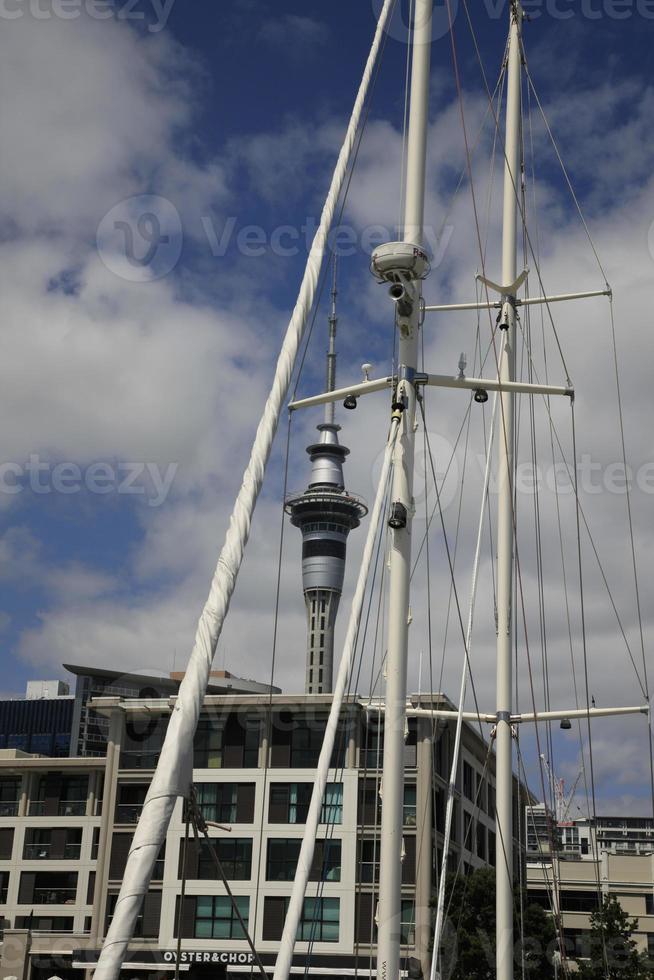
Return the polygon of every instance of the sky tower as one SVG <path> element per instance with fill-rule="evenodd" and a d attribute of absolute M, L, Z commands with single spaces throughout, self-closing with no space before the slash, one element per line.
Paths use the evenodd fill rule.
<path fill-rule="evenodd" d="M 334 403 L 326 405 L 324 422 L 317 426 L 320 436 L 318 441 L 307 448 L 312 464 L 311 480 L 306 490 L 287 499 L 285 508 L 294 526 L 299 527 L 302 533 L 302 571 L 308 630 L 305 690 L 307 694 L 332 693 L 333 686 L 334 627 L 344 580 L 347 536 L 367 513 L 367 507 L 357 498 L 346 492 L 342 466 L 350 450 L 339 444 L 338 435 L 341 427 L 334 422 Z M 327 391 L 334 391 L 336 378 L 337 276 L 336 258 L 334 258 L 334 276 L 331 313 L 329 319 L 329 346 L 327 356 Z"/>

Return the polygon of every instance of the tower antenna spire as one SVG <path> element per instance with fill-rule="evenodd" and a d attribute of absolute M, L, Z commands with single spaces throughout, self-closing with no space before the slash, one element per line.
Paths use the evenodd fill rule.
<path fill-rule="evenodd" d="M 356 529 L 368 510 L 362 501 L 346 490 L 342 467 L 350 450 L 339 443 L 340 426 L 336 422 L 333 402 L 326 405 L 323 423 L 318 425 L 319 440 L 306 448 L 313 466 L 307 490 L 293 494 L 286 500 L 285 509 L 294 525 L 302 531 L 302 566 L 303 588 L 307 612 L 307 652 L 305 689 L 308 694 L 333 693 L 334 628 L 344 580 L 347 538 L 351 530 Z M 334 392 L 336 379 L 337 287 L 337 257 L 333 255 L 332 303 L 329 318 L 329 342 L 327 354 L 327 392 Z"/>
<path fill-rule="evenodd" d="M 338 290 L 337 286 L 338 278 L 338 257 L 334 252 L 333 259 L 333 277 L 331 297 L 332 303 L 329 319 L 329 343 L 327 355 L 327 366 L 326 391 L 331 392 L 336 389 L 336 366 L 337 362 L 336 345 L 336 338 L 338 322 L 337 305 Z M 328 402 L 325 407 L 325 423 L 333 425 L 335 420 L 335 402 Z"/>

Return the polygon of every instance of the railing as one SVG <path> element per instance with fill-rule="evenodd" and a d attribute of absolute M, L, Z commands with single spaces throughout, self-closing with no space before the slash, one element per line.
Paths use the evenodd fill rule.
<path fill-rule="evenodd" d="M 56 904 L 74 904 L 76 897 L 76 888 L 35 888 L 33 894 L 33 902 L 35 905 Z"/>
<path fill-rule="evenodd" d="M 84 800 L 60 800 L 58 803 L 57 816 L 84 816 L 86 813 L 87 802 L 85 798 Z M 28 813 L 29 816 L 44 816 L 46 804 L 45 800 L 33 800 L 29 802 Z"/>
<path fill-rule="evenodd" d="M 24 860 L 30 860 L 49 859 L 50 855 L 51 843 L 47 843 L 45 844 L 26 844 L 24 848 Z"/>
<path fill-rule="evenodd" d="M 77 843 L 71 844 L 65 844 L 62 854 L 56 855 L 51 852 L 52 844 L 50 842 L 41 844 L 25 844 L 23 858 L 25 860 L 79 860 L 81 851 L 81 844 Z"/>
<path fill-rule="evenodd" d="M 77 801 L 60 800 L 58 808 L 58 816 L 84 816 L 86 813 L 87 801 L 85 800 L 75 800 Z"/>
<path fill-rule="evenodd" d="M 123 824 L 137 824 L 141 814 L 143 805 L 129 804 L 118 804 L 116 808 L 116 823 Z"/>
<path fill-rule="evenodd" d="M 146 752 L 142 753 L 136 752 L 122 752 L 120 758 L 120 768 L 124 770 L 155 770 L 159 759 L 160 753 L 156 752 Z"/>

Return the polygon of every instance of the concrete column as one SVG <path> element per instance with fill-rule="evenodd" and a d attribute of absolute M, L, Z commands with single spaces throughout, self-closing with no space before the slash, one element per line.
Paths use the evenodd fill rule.
<path fill-rule="evenodd" d="M 19 817 L 23 817 L 27 816 L 28 803 L 31 785 L 32 774 L 28 772 L 22 776 L 21 787 L 21 793 L 19 802 L 18 815 Z"/>
<path fill-rule="evenodd" d="M 13 930 L 5 930 L 0 963 L 0 979 L 7 980 L 12 977 L 18 980 L 28 980 L 29 966 L 30 932 L 25 929 L 15 929 Z"/>
<path fill-rule="evenodd" d="M 361 715 L 352 713 L 347 715 L 350 729 L 346 759 L 346 767 L 350 769 L 357 769 L 357 753 L 359 741 L 359 736 L 361 720 Z"/>
<path fill-rule="evenodd" d="M 416 958 L 420 960 L 423 976 L 430 977 L 431 957 L 429 949 L 432 938 L 431 913 L 430 903 L 434 884 L 432 880 L 433 866 L 432 850 L 433 846 L 432 766 L 433 752 L 432 724 L 429 718 L 419 718 L 418 722 L 417 763 L 416 862 L 416 903 L 415 908 Z"/>
<path fill-rule="evenodd" d="M 121 744 L 124 725 L 124 716 L 122 710 L 117 709 L 111 714 L 105 770 L 102 817 L 101 821 L 98 854 L 96 869 L 96 884 L 93 908 L 90 940 L 92 946 L 97 944 L 104 933 L 104 922 L 106 913 L 108 870 L 117 794 L 117 777 L 120 761 Z"/>
<path fill-rule="evenodd" d="M 97 782 L 98 775 L 96 771 L 92 771 L 89 775 L 89 788 L 87 797 L 86 812 L 86 816 L 90 817 L 94 816 Z"/>

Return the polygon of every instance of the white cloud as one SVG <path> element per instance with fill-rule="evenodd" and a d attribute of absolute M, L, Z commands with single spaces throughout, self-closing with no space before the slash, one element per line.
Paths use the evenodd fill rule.
<path fill-rule="evenodd" d="M 180 463 L 179 473 L 166 506 L 139 515 L 142 538 L 135 538 L 118 572 L 79 564 L 64 551 L 43 570 L 38 583 L 47 596 L 36 626 L 22 632 L 17 649 L 25 660 L 42 668 L 67 660 L 132 667 L 182 665 L 188 653 L 270 378 L 282 317 L 263 288 L 278 262 L 238 267 L 237 284 L 218 282 L 233 301 L 216 309 L 188 268 L 183 276 L 143 285 L 121 281 L 103 265 L 93 248 L 94 229 L 105 211 L 126 196 L 147 191 L 169 196 L 180 209 L 187 234 L 197 234 L 198 217 L 227 206 L 231 168 L 242 164 L 250 187 L 276 216 L 306 175 L 327 174 L 343 124 L 291 122 L 281 132 L 256 134 L 225 144 L 225 158 L 197 166 L 182 150 L 192 116 L 184 74 L 191 70 L 185 53 L 162 36 L 139 40 L 123 24 L 33 25 L 26 21 L 0 38 L 0 70 L 26 82 L 2 88 L 14 98 L 3 134 L 11 155 L 0 164 L 0 195 L 7 229 L 0 256 L 4 332 L 0 384 L 12 413 L 3 433 L 2 459 L 23 461 L 31 451 L 84 462 L 105 458 Z M 639 153 L 649 96 L 643 90 L 644 104 L 621 128 L 631 190 L 595 213 L 592 228 L 614 287 L 630 458 L 637 466 L 653 458 L 652 430 L 651 345 L 647 320 L 654 267 L 646 242 L 654 210 L 654 186 L 645 178 L 647 154 Z M 268 679 L 281 515 L 279 492 L 284 442 L 279 438 L 266 491 L 254 521 L 252 541 L 217 657 L 234 673 Z M 556 309 L 556 321 L 577 393 L 578 443 L 603 465 L 620 459 L 606 303 L 598 301 Z M 472 298 L 478 262 L 473 210 L 465 186 L 451 206 L 451 193 L 465 159 L 456 106 L 447 104 L 432 121 L 427 220 L 438 229 L 446 218 L 453 229 L 445 255 L 426 286 L 429 300 Z M 574 214 L 547 169 L 538 207 L 545 287 L 554 293 L 603 286 Z M 341 376 L 359 376 L 358 365 L 371 357 L 385 374 L 391 357 L 391 313 L 384 292 L 342 263 Z M 587 635 L 593 693 L 599 703 L 632 703 L 640 695 L 600 577 L 585 542 Z M 397 221 L 401 136 L 389 121 L 370 123 L 349 197 L 348 218 L 359 229 L 373 222 L 392 228 Z M 544 490 L 540 501 L 552 702 L 573 705 L 555 498 Z M 623 497 L 605 492 L 583 498 L 632 648 L 639 656 Z M 286 527 L 275 682 L 291 690 L 303 673 L 305 641 L 297 530 Z M 353 450 L 346 469 L 348 486 L 372 502 L 374 465 L 383 447 L 385 418 L 382 394 L 341 415 L 343 441 Z M 491 548 L 485 550 L 472 658 L 481 708 L 490 710 L 495 686 Z M 426 364 L 432 372 L 453 373 L 464 348 L 473 367 L 476 317 L 429 318 L 425 328 Z M 520 498 L 521 564 L 538 704 L 543 700 L 532 500 Z M 475 159 L 476 186 L 491 278 L 498 277 L 498 189 L 482 161 L 490 140 L 486 131 Z M 479 466 L 467 472 L 457 559 L 457 581 L 465 619 L 481 478 Z M 431 539 L 433 670 L 440 675 L 449 588 L 441 531 L 435 526 Z M 584 701 L 573 509 L 570 497 L 560 499 L 579 697 Z M 43 554 L 34 533 L 14 526 L 0 542 L 0 565 L 28 578 Z M 633 502 L 645 612 L 652 608 L 651 496 L 639 491 Z M 604 795 L 625 800 L 643 775 L 634 739 L 611 768 L 597 767 Z M 467 405 L 463 396 L 429 392 L 429 431 L 453 443 Z M 423 688 L 429 659 L 423 574 L 415 578 L 409 683 L 417 688 L 419 652 L 423 651 Z M 593 124 L 585 121 L 580 160 L 598 174 L 613 172 L 616 151 Z M 308 470 L 303 451 L 317 412 L 294 420 L 291 474 L 294 486 L 304 484 Z M 444 655 L 443 689 L 457 690 L 461 643 L 453 608 Z M 350 540 L 347 587 L 338 628 L 341 639 L 366 524 Z M 567 454 L 570 450 L 570 410 L 563 403 L 552 408 Z M 563 381 L 563 369 L 546 321 L 549 380 Z M 598 94 L 614 116 L 623 110 L 629 88 Z M 547 423 L 540 411 L 537 435 L 540 462 L 551 461 Z M 472 453 L 484 452 L 480 410 L 476 408 L 469 436 Z M 482 122 L 483 104 L 472 97 L 465 101 L 473 136 Z M 373 671 L 370 645 L 359 689 L 364 692 L 384 653 L 380 640 Z M 528 405 L 521 408 L 521 459 L 528 453 Z M 533 316 L 534 355 L 542 369 L 541 320 Z M 575 757 L 571 742 L 556 742 L 563 761 Z M 456 503 L 446 513 L 448 535 L 455 536 Z M 576 116 L 595 101 L 595 91 L 577 100 Z M 612 741 L 598 735 L 598 755 L 608 758 Z M 569 132 L 563 108 L 552 106 L 552 116 Z M 423 501 L 419 499 L 416 541 L 424 529 Z M 527 653 L 521 626 L 518 656 L 524 667 Z M 525 682 L 519 693 L 525 711 L 532 697 Z M 487 195 L 492 190 L 494 210 L 486 228 Z M 486 344 L 490 325 L 484 316 L 479 329 Z M 322 335 L 318 331 L 311 349 L 322 354 Z M 50 288 L 64 273 L 66 288 Z"/>

